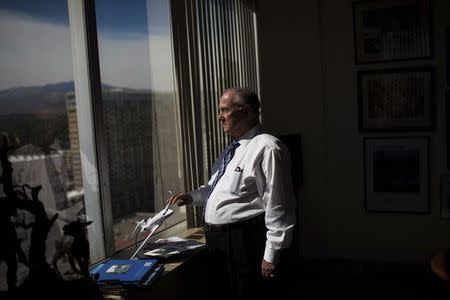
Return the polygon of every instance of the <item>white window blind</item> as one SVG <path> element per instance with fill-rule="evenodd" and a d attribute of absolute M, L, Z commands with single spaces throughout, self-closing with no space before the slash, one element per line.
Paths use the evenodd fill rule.
<path fill-rule="evenodd" d="M 184 1 L 172 1 L 172 15 L 176 76 L 176 82 L 182 128 L 184 174 L 185 190 L 191 190 L 205 183 L 209 179 L 211 166 L 228 142 L 229 138 L 225 136 L 218 121 L 218 101 L 223 91 L 227 88 L 235 86 L 246 86 L 258 92 L 258 81 L 256 25 L 255 1 L 235 0 L 205 0 L 191 1 Z M 187 213 L 188 227 L 201 226 L 201 208 L 189 207 Z"/>

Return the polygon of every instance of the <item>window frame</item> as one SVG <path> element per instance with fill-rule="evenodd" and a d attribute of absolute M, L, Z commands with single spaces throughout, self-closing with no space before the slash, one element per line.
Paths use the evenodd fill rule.
<path fill-rule="evenodd" d="M 228 139 L 214 122 L 217 110 L 217 98 L 225 85 L 250 85 L 259 93 L 260 87 L 258 42 L 257 37 L 257 17 L 254 0 L 228 0 L 223 6 L 230 11 L 220 11 L 205 0 L 190 3 L 168 0 L 169 4 L 170 24 L 172 36 L 171 50 L 173 57 L 175 108 L 177 124 L 177 141 L 180 146 L 178 157 L 181 165 L 178 170 L 182 186 L 189 190 L 199 185 L 209 177 L 211 162 L 221 150 Z M 102 241 L 92 240 L 90 231 L 91 257 L 93 262 L 115 255 L 113 225 L 109 176 L 108 153 L 103 114 L 98 42 L 95 8 L 95 0 L 68 0 L 74 68 L 75 91 L 77 98 L 84 97 L 83 113 L 88 117 L 79 118 L 78 123 L 80 130 L 80 151 L 88 159 L 82 160 L 83 172 L 83 183 L 86 187 L 87 167 L 93 168 L 97 178 L 97 191 L 87 195 L 88 202 L 86 209 L 90 216 L 96 215 L 92 228 L 87 228 L 98 236 L 103 233 Z M 189 227 L 197 227 L 201 225 L 201 209 L 188 206 L 185 219 L 164 229 L 159 232 L 185 224 Z M 225 61 L 226 53 L 236 60 L 238 66 L 228 65 L 230 72 L 224 82 L 212 74 L 219 72 L 224 75 L 222 65 Z M 249 50 L 243 49 L 243 35 L 250 35 L 254 40 L 250 41 Z M 200 106 L 200 117 L 193 121 L 191 117 Z M 211 131 L 215 134 L 212 141 L 206 140 L 206 134 Z M 208 75 L 213 76 L 213 85 L 209 86 L 207 82 Z M 245 13 L 246 1 L 254 10 Z M 204 49 L 199 40 L 205 39 L 208 47 Z M 227 49 L 220 49 L 227 41 L 231 42 Z M 202 53 L 206 56 L 204 61 L 198 58 Z M 238 36 L 233 40 L 233 31 L 237 31 Z M 103 258 L 100 251 L 95 247 L 103 247 Z M 202 20 L 196 20 L 195 14 L 201 16 Z M 218 34 L 215 26 L 219 26 L 221 30 Z M 216 24 L 226 19 L 226 24 Z M 93 165 L 86 166 L 86 160 Z M 98 201 L 97 206 L 89 204 Z M 217 34 L 212 36 L 211 29 Z"/>
<path fill-rule="evenodd" d="M 108 176 L 103 176 L 107 166 L 107 157 L 104 157 L 106 145 L 102 139 L 103 125 L 101 110 L 101 88 L 98 64 L 98 55 L 96 35 L 94 4 L 94 0 L 68 0 L 69 26 L 71 34 L 71 42 L 76 102 L 78 113 L 78 122 L 80 145 L 80 154 L 82 158 L 82 164 L 83 184 L 85 192 L 85 202 L 86 214 L 93 217 L 93 224 L 87 228 L 90 245 L 90 255 L 93 263 L 113 254 L 112 216 L 109 198 L 109 187 Z M 94 178 L 90 183 L 87 179 L 90 175 Z M 101 237 L 93 240 L 93 236 Z"/>
<path fill-rule="evenodd" d="M 71 33 L 72 55 L 73 59 L 75 90 L 77 107 L 80 101 L 79 112 L 84 118 L 78 118 L 78 123 L 80 135 L 80 152 L 86 159 L 82 159 L 83 177 L 83 183 L 84 187 L 90 187 L 87 177 L 94 173 L 96 185 L 93 191 L 88 191 L 84 197 L 90 201 L 85 201 L 86 213 L 93 218 L 94 224 L 87 229 L 91 230 L 88 235 L 90 244 L 91 256 L 91 263 L 97 262 L 105 258 L 113 256 L 120 250 L 116 250 L 114 244 L 114 223 L 112 211 L 112 204 L 110 191 L 107 137 L 104 119 L 100 70 L 96 15 L 95 10 L 95 0 L 68 0 L 69 16 L 69 25 Z M 179 221 L 166 227 L 164 223 L 159 232 L 153 236 L 152 240 L 168 229 L 185 227 L 186 216 Z M 163 204 L 155 204 L 156 211 Z M 178 128 L 176 133 L 180 135 L 181 128 Z M 176 114 L 180 113 L 177 103 Z M 178 94 L 174 86 L 176 99 Z M 178 144 L 181 138 L 176 136 Z M 174 119 L 180 119 L 178 115 Z"/>

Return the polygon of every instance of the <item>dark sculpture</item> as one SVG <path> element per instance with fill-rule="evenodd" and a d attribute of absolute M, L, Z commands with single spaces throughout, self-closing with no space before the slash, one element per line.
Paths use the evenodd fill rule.
<path fill-rule="evenodd" d="M 12 185 L 12 174 L 13 170 L 7 154 L 10 149 L 6 138 L 2 137 L 0 147 L 0 160 L 2 171 L 0 182 L 3 186 L 3 191 L 6 196 L 0 198 L 0 235 L 4 240 L 6 246 L 0 248 L 0 262 L 5 261 L 7 268 L 7 279 L 8 291 L 5 296 L 14 299 L 42 296 L 47 299 L 59 299 L 63 297 L 67 299 L 96 299 L 100 298 L 97 286 L 89 275 L 89 245 L 86 235 L 86 227 L 93 221 L 85 222 L 78 220 L 65 225 L 63 229 L 65 235 L 73 237 L 73 243 L 66 253 L 73 271 L 80 275 L 79 280 L 65 281 L 58 274 L 58 270 L 53 268 L 47 263 L 46 254 L 46 243 L 48 234 L 58 217 L 57 213 L 49 218 L 43 204 L 39 199 L 39 192 L 43 189 L 41 185 L 34 187 L 25 184 L 19 187 Z M 18 238 L 16 230 L 17 226 L 27 229 L 31 228 L 29 252 L 27 258 L 21 247 L 22 240 Z M 17 275 L 18 263 L 17 259 L 29 268 L 29 275 L 21 285 L 17 287 Z M 26 211 L 34 216 L 34 221 L 28 224 L 21 222 L 14 223 L 18 209 Z M 27 190 L 31 191 L 31 200 L 27 193 Z M 4 294 L 0 293 L 1 299 Z"/>
<path fill-rule="evenodd" d="M 7 158 L 7 153 L 10 149 L 5 137 L 3 136 L 0 147 L 0 162 L 3 170 L 0 181 L 3 185 L 3 190 L 6 197 L 2 197 L 0 200 L 0 236 L 4 237 L 7 247 L 0 247 L 0 261 L 4 260 L 8 268 L 7 277 L 8 290 L 11 291 L 15 289 L 17 280 L 16 276 L 17 268 L 16 252 L 18 247 L 20 248 L 17 241 L 18 241 L 15 225 L 10 218 L 17 215 L 16 206 L 14 202 L 16 199 L 16 195 L 14 192 L 12 182 L 12 168 L 10 163 Z"/>
<path fill-rule="evenodd" d="M 78 219 L 67 224 L 63 227 L 64 234 L 67 236 L 71 236 L 72 238 L 71 242 L 67 244 L 62 240 L 60 245 L 58 251 L 53 259 L 53 267 L 60 277 L 62 277 L 59 271 L 57 264 L 58 260 L 65 255 L 67 255 L 68 260 L 73 272 L 79 274 L 85 278 L 89 277 L 89 243 L 86 236 L 86 227 L 92 223 L 93 221 L 83 222 L 79 219 Z"/>
<path fill-rule="evenodd" d="M 30 276 L 34 276 L 38 273 L 40 277 L 43 272 L 51 272 L 47 263 L 45 252 L 46 252 L 46 242 L 49 231 L 58 217 L 57 213 L 50 219 L 48 217 L 42 202 L 38 198 L 38 194 L 42 187 L 40 185 L 34 188 L 29 187 L 28 185 L 24 185 L 23 190 L 27 188 L 31 189 L 32 200 L 26 199 L 31 202 L 28 206 L 28 210 L 35 215 L 35 221 L 27 226 L 32 228 L 29 252 L 28 265 L 30 269 Z"/>

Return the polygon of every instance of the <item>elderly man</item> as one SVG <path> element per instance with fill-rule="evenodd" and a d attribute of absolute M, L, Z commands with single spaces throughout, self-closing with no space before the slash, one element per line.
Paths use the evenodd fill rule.
<path fill-rule="evenodd" d="M 204 206 L 204 226 L 208 252 L 208 266 L 213 274 L 207 274 L 210 280 L 209 285 L 217 296 L 231 299 L 248 297 L 265 290 L 271 277 L 277 277 L 277 267 L 281 250 L 287 248 L 291 242 L 295 222 L 294 201 L 290 171 L 290 156 L 288 150 L 277 138 L 264 132 L 259 121 L 260 102 L 256 94 L 247 88 L 230 88 L 223 93 L 219 105 L 219 120 L 222 124 L 224 132 L 232 137 L 233 141 L 224 151 L 213 166 L 213 174 L 208 184 L 188 193 L 175 193 L 167 202 L 173 204 L 180 200 L 179 205 L 191 204 Z"/>

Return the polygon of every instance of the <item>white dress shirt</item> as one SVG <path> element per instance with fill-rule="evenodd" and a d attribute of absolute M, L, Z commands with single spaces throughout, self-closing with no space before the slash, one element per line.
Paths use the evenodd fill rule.
<path fill-rule="evenodd" d="M 228 165 L 224 174 L 220 179 L 208 199 L 206 199 L 212 184 L 218 172 L 219 165 L 223 158 L 223 153 L 216 161 L 212 170 L 213 174 L 207 185 L 203 185 L 190 193 L 194 205 L 206 205 L 205 212 L 205 222 L 212 224 L 227 224 L 242 221 L 256 216 L 265 213 L 265 223 L 268 230 L 264 258 L 268 262 L 274 263 L 278 262 L 279 250 L 287 247 L 291 243 L 295 221 L 294 200 L 291 174 L 290 155 L 286 147 L 274 136 L 264 133 L 259 123 L 238 139 L 240 146 L 236 148 L 233 158 Z"/>

